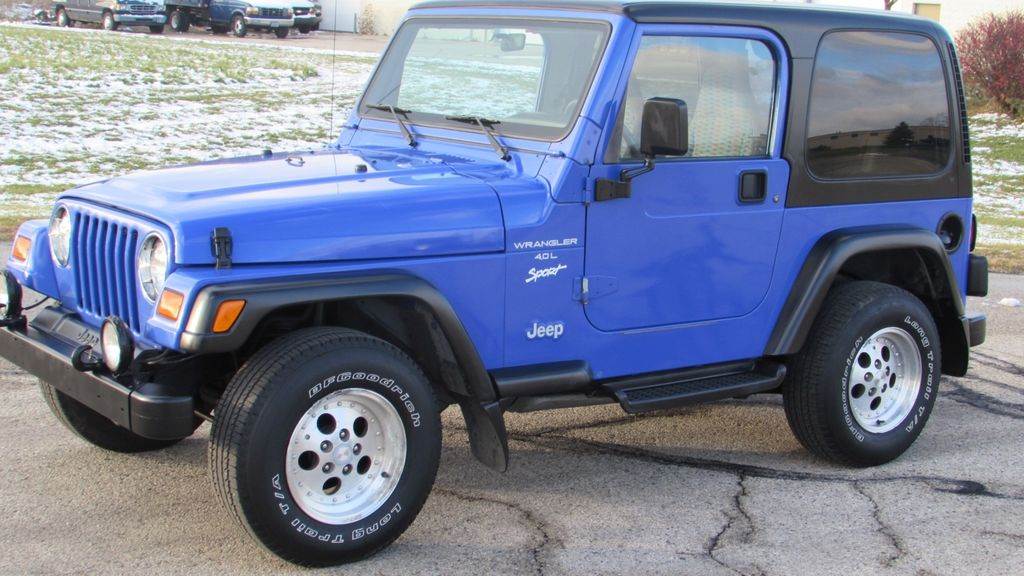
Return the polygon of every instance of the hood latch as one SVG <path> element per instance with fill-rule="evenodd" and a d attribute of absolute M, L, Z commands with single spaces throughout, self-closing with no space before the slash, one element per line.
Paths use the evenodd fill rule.
<path fill-rule="evenodd" d="M 232 239 L 230 230 L 225 227 L 219 227 L 214 229 L 211 239 L 211 245 L 212 253 L 215 259 L 215 269 L 231 268 L 232 264 Z"/>

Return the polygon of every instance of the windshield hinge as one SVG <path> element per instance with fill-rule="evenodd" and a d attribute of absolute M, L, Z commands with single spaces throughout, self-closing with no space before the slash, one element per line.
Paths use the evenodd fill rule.
<path fill-rule="evenodd" d="M 231 268 L 232 264 L 232 251 L 233 247 L 231 233 L 229 229 L 225 227 L 219 227 L 214 229 L 211 239 L 211 245 L 212 253 L 215 259 L 215 269 Z"/>
<path fill-rule="evenodd" d="M 573 299 L 585 304 L 596 298 L 616 292 L 618 289 L 618 282 L 617 278 L 608 276 L 583 276 L 585 277 L 575 277 L 573 289 Z"/>

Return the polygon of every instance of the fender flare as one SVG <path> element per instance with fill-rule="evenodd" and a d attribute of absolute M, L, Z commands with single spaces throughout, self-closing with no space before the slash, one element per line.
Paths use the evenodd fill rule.
<path fill-rule="evenodd" d="M 180 347 L 183 351 L 197 354 L 233 352 L 241 348 L 263 318 L 276 309 L 287 306 L 376 297 L 402 297 L 417 301 L 433 313 L 457 360 L 466 382 L 466 395 L 457 399 L 468 427 L 472 452 L 484 464 L 499 471 L 507 470 L 509 455 L 507 434 L 495 387 L 472 341 L 448 300 L 430 284 L 417 277 L 402 275 L 379 275 L 367 277 L 323 277 L 212 285 L 202 288 L 197 295 L 185 328 L 180 337 Z M 246 302 L 242 313 L 229 332 L 214 335 L 212 328 L 216 310 L 223 301 L 243 298 Z"/>
<path fill-rule="evenodd" d="M 920 228 L 902 227 L 858 227 L 833 231 L 820 238 L 809 252 L 784 304 L 765 350 L 765 356 L 782 356 L 796 353 L 801 349 L 830 289 L 843 266 L 853 257 L 864 253 L 898 250 L 913 250 L 919 254 L 929 269 L 936 295 L 936 304 L 949 318 L 948 324 L 938 323 L 943 337 L 943 350 L 949 350 L 950 366 L 944 372 L 957 375 L 966 372 L 967 352 L 970 344 L 969 325 L 965 315 L 965 307 L 949 257 L 941 241 L 934 232 Z"/>

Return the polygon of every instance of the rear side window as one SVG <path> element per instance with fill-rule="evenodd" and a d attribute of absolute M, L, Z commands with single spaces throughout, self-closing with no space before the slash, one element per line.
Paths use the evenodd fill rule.
<path fill-rule="evenodd" d="M 889 32 L 850 31 L 830 33 L 823 40 L 817 54 L 811 93 L 808 127 L 807 160 L 810 171 L 819 178 L 832 179 L 914 176 L 938 173 L 947 165 L 950 157 L 950 119 L 947 91 L 941 58 L 935 44 L 923 35 Z"/>

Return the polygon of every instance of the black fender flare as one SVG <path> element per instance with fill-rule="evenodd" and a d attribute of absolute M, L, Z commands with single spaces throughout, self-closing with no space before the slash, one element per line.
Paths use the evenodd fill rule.
<path fill-rule="evenodd" d="M 857 227 L 832 231 L 819 239 L 809 252 L 784 304 L 765 350 L 765 356 L 782 356 L 796 353 L 801 349 L 828 293 L 841 269 L 853 257 L 867 253 L 898 250 L 911 250 L 918 253 L 928 268 L 935 293 L 935 304 L 944 315 L 939 327 L 943 337 L 944 358 L 950 363 L 942 368 L 946 374 L 961 375 L 966 372 L 968 351 L 970 346 L 969 323 L 965 316 L 965 307 L 949 257 L 940 239 L 933 231 L 909 227 Z"/>
<path fill-rule="evenodd" d="M 485 464 L 500 471 L 507 469 L 509 457 L 507 435 L 494 384 L 465 328 L 448 300 L 435 288 L 423 279 L 407 275 L 389 274 L 364 277 L 338 276 L 280 279 L 253 282 L 216 284 L 202 288 L 197 295 L 180 340 L 180 348 L 185 352 L 199 354 L 232 352 L 241 349 L 263 318 L 280 307 L 376 297 L 400 297 L 412 299 L 423 305 L 432 312 L 449 343 L 465 379 L 466 389 L 458 399 L 469 430 L 472 452 Z M 245 299 L 244 309 L 232 328 L 226 333 L 214 334 L 212 328 L 216 312 L 222 301 Z"/>

